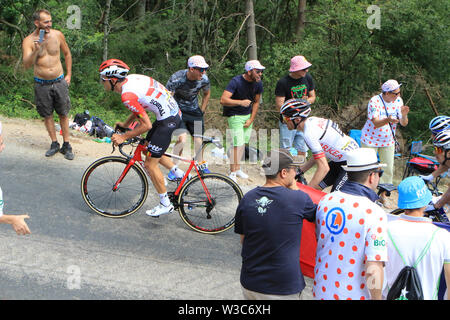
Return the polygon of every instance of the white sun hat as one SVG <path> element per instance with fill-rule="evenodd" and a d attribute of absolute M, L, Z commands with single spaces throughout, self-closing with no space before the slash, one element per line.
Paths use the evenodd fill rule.
<path fill-rule="evenodd" d="M 378 168 L 384 167 L 388 166 L 385 164 L 379 163 L 375 150 L 367 148 L 360 148 L 350 151 L 347 155 L 347 165 L 342 166 L 344 170 L 349 171 L 361 171 Z"/>

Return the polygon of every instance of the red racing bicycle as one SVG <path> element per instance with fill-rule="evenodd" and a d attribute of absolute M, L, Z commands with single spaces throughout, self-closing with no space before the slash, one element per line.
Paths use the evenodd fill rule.
<path fill-rule="evenodd" d="M 118 146 L 122 156 L 109 156 L 96 160 L 85 171 L 81 180 L 81 194 L 87 205 L 95 212 L 103 216 L 115 218 L 125 217 L 136 212 L 144 205 L 149 191 L 148 174 L 145 168 L 141 153 L 146 152 L 147 144 L 146 139 L 139 137 L 135 137 Z M 189 159 L 165 152 L 166 156 L 188 163 L 189 167 L 182 179 L 178 181 L 177 188 L 172 192 L 168 192 L 170 200 L 179 213 L 182 219 L 190 228 L 201 233 L 214 234 L 226 231 L 234 225 L 234 218 L 236 209 L 243 196 L 241 188 L 233 180 L 226 176 L 218 173 L 203 173 L 201 167 L 195 159 Z M 199 136 L 204 139 L 200 153 L 210 142 L 221 148 L 220 140 L 214 138 Z M 127 153 L 123 150 L 126 145 L 132 146 L 131 152 Z M 195 169 L 195 174 L 190 178 L 191 169 Z"/>

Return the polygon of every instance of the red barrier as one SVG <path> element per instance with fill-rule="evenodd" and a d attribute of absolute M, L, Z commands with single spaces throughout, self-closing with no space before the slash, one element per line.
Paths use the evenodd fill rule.
<path fill-rule="evenodd" d="M 301 239 L 300 256 L 300 262 L 301 268 L 303 275 L 314 279 L 314 271 L 316 252 L 317 243 L 315 231 L 315 224 L 305 220 L 304 219 L 303 223 Z M 326 193 L 300 183 L 297 183 L 298 187 L 303 191 L 308 194 L 314 203 L 317 204 Z"/>

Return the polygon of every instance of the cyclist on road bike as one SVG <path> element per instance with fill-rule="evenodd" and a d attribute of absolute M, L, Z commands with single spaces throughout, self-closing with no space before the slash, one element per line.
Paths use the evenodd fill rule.
<path fill-rule="evenodd" d="M 434 137 L 433 142 L 435 149 L 435 154 L 438 161 L 447 171 L 450 167 L 450 127 L 448 129 L 439 133 Z M 450 186 L 448 189 L 434 205 L 435 209 L 441 209 L 445 204 L 450 205 Z"/>
<path fill-rule="evenodd" d="M 152 182 L 160 198 L 160 204 L 154 208 L 146 211 L 146 215 L 157 216 L 172 212 L 174 208 L 169 199 L 165 185 L 164 177 L 158 165 L 160 163 L 168 169 L 172 170 L 177 179 L 183 177 L 184 172 L 176 167 L 170 158 L 163 155 L 170 145 L 172 133 L 179 125 L 181 121 L 181 113 L 176 102 L 164 86 L 152 78 L 144 75 L 134 74 L 127 75 L 130 69 L 123 61 L 116 59 L 110 59 L 103 62 L 98 69 L 105 91 L 113 91 L 121 94 L 123 103 L 132 113 L 125 122 L 119 122 L 115 124 L 127 129 L 133 121 L 138 121 L 139 125 L 123 134 L 113 134 L 111 141 L 116 145 L 121 144 L 127 140 L 147 132 L 148 150 L 144 164 L 150 176 Z M 156 120 L 152 124 L 146 111 L 155 113 Z"/>
<path fill-rule="evenodd" d="M 308 171 L 314 164 L 317 164 L 317 169 L 309 183 L 311 187 L 320 190 L 333 184 L 332 191 L 337 190 L 344 184 L 347 179 L 346 171 L 342 167 L 346 162 L 348 152 L 359 147 L 355 140 L 341 132 L 337 124 L 331 120 L 315 117 L 309 117 L 311 110 L 309 101 L 301 99 L 290 99 L 284 103 L 280 110 L 280 114 L 285 118 L 287 125 L 290 130 L 294 129 L 304 132 L 305 141 L 312 153 L 313 157 L 306 162 L 300 169 L 304 172 Z"/>
<path fill-rule="evenodd" d="M 435 136 L 441 132 L 446 131 L 444 130 L 450 129 L 450 117 L 448 116 L 437 116 L 431 120 L 429 124 L 429 128 L 432 134 L 432 136 L 433 140 Z M 426 181 L 430 182 L 434 180 L 436 178 L 440 176 L 449 170 L 447 166 L 440 164 L 437 170 L 436 170 L 430 174 L 425 176 L 424 175 L 420 175 L 421 178 Z"/>

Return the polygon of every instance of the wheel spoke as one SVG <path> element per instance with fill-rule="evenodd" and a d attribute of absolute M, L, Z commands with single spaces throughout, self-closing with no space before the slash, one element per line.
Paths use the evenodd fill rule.
<path fill-rule="evenodd" d="M 222 232 L 231 228 L 234 224 L 234 217 L 236 209 L 242 196 L 242 193 L 237 185 L 220 175 L 212 174 L 203 175 L 203 180 L 208 190 L 211 197 L 213 206 L 211 212 L 206 211 L 211 208 L 210 203 L 202 184 L 199 178 L 195 178 L 186 184 L 180 195 L 180 214 L 185 223 L 195 230 L 204 233 L 215 233 Z"/>
<path fill-rule="evenodd" d="M 148 183 L 144 172 L 136 165 L 132 166 L 115 191 L 112 189 L 128 163 L 126 159 L 118 157 L 107 157 L 94 162 L 86 171 L 82 179 L 82 193 L 84 199 L 91 209 L 100 214 L 111 217 L 120 217 L 128 215 L 138 210 L 146 200 L 148 189 Z"/>

